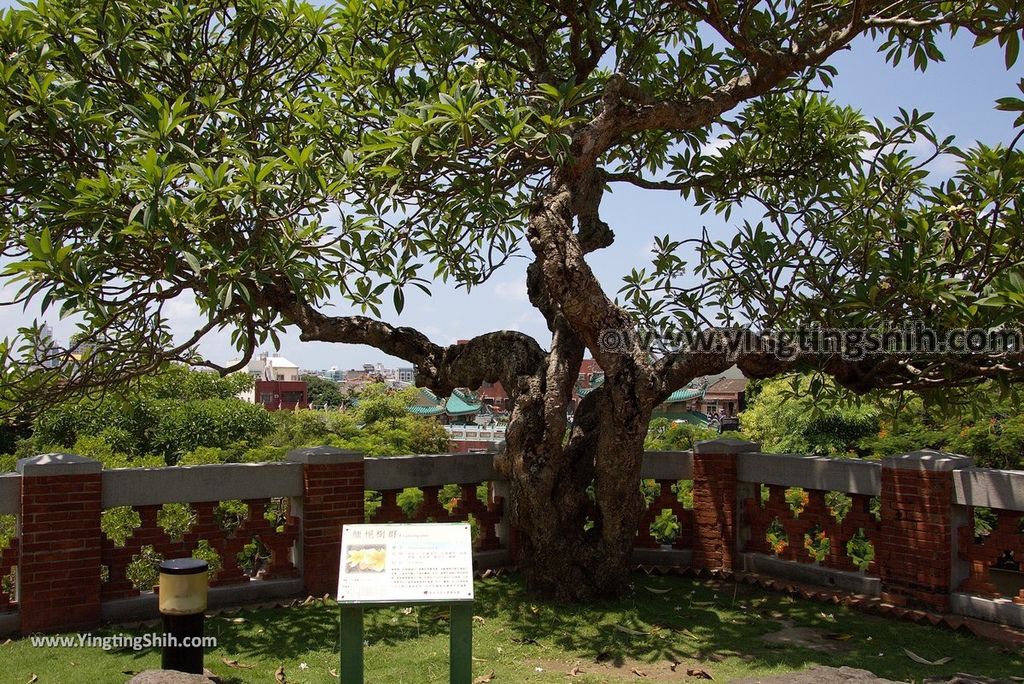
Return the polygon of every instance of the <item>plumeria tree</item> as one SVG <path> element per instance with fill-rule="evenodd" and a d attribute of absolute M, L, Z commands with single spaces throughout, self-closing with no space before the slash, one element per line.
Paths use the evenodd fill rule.
<path fill-rule="evenodd" d="M 20 303 L 30 302 L 82 321 L 73 356 L 51 349 L 30 328 L 4 342 L 4 402 L 23 407 L 59 392 L 96 390 L 177 360 L 217 367 L 195 351 L 207 333 L 228 328 L 243 360 L 220 371 L 240 369 L 259 346 L 296 327 L 304 340 L 367 344 L 415 364 L 417 383 L 443 395 L 457 387 L 501 380 L 512 400 L 506 448 L 498 463 L 511 482 L 513 518 L 524 542 L 524 564 L 531 587 L 571 600 L 623 590 L 642 500 L 636 484 L 651 410 L 675 389 L 736 364 L 751 378 L 813 368 L 858 393 L 880 388 L 921 389 L 1020 379 L 1024 372 L 1019 348 L 967 355 L 831 355 L 703 348 L 652 349 L 639 330 L 667 324 L 706 331 L 713 342 L 740 328 L 759 341 L 765 330 L 802 325 L 855 328 L 914 318 L 936 327 L 993 328 L 1019 320 L 1024 302 L 1020 203 L 1024 165 L 1015 145 L 958 149 L 929 130 L 927 114 L 897 110 L 891 122 L 872 121 L 826 97 L 837 73 L 829 61 L 839 50 L 882 50 L 890 64 L 909 59 L 920 71 L 941 58 L 940 37 L 954 32 L 1003 46 L 1007 69 L 1016 62 L 1023 18 L 1017 1 L 808 0 L 567 2 L 453 0 L 357 0 L 315 7 L 288 0 L 203 0 L 169 3 L 146 0 L 52 0 L 5 14 L 0 25 L 0 147 L 4 278 Z M 517 255 L 528 258 L 528 298 L 548 323 L 548 340 L 501 330 L 450 347 L 383 320 L 385 303 L 401 312 L 407 291 L 444 280 L 472 289 Z M 616 240 L 601 212 L 603 194 L 623 184 L 676 195 L 680 203 L 738 218 L 735 236 L 723 241 L 686 227 L 657 241 L 653 262 L 632 272 L 617 295 L 602 288 L 587 259 Z M 607 374 L 567 420 L 580 361 L 589 349 Z M 198 303 L 206 323 L 182 339 L 168 329 L 167 308 L 183 298 Z M 949 180 L 930 180 L 927 163 L 937 154 L 955 155 L 961 166 Z M 334 315 L 328 305 L 342 300 L 362 308 L 362 315 Z M 999 107 L 1024 109 L 1010 92 Z"/>

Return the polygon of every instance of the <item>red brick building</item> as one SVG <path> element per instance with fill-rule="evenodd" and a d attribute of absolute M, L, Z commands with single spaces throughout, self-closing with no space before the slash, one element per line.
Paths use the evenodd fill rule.
<path fill-rule="evenodd" d="M 748 382 L 746 378 L 735 379 L 731 378 L 723 378 L 705 388 L 702 403 L 702 411 L 707 414 L 718 413 L 725 416 L 734 416 L 746 409 L 745 392 Z"/>
<path fill-rule="evenodd" d="M 500 415 L 509 411 L 510 407 L 510 401 L 509 396 L 500 382 L 484 382 L 481 386 L 475 393 L 476 397 L 484 404 L 490 407 L 493 413 Z"/>
<path fill-rule="evenodd" d="M 261 404 L 269 411 L 303 409 L 308 408 L 308 390 L 306 381 L 291 381 L 257 380 L 254 388 L 256 403 Z"/>

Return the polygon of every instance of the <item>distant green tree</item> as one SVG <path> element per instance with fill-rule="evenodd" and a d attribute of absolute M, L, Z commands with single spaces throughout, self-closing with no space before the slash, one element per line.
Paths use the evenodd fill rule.
<path fill-rule="evenodd" d="M 345 398 L 338 383 L 315 375 L 303 374 L 300 379 L 307 383 L 308 403 L 314 407 L 330 407 L 337 408 L 345 405 Z"/>
<path fill-rule="evenodd" d="M 359 451 L 369 456 L 381 456 L 420 453 L 441 453 L 448 450 L 449 438 L 443 426 L 434 418 L 413 415 L 408 410 L 418 391 L 414 389 L 394 391 L 381 384 L 370 384 L 357 395 L 354 407 L 343 411 L 314 411 L 276 412 L 273 417 L 277 425 L 275 433 L 269 440 L 270 444 L 292 448 L 322 444 L 329 444 Z"/>
<path fill-rule="evenodd" d="M 958 453 L 971 456 L 976 466 L 1005 469 L 1020 469 L 1024 462 L 1024 415 L 1017 415 L 1003 420 L 993 419 L 979 422 L 962 430 L 947 442 L 948 450 Z"/>
<path fill-rule="evenodd" d="M 880 428 L 880 419 L 877 409 L 869 405 L 853 405 L 823 404 L 816 394 L 811 394 L 810 385 L 821 380 L 806 376 L 795 376 L 761 383 L 755 399 L 740 416 L 743 433 L 750 439 L 761 443 L 761 447 L 765 452 L 786 453 L 807 453 L 837 455 L 866 455 L 861 442 L 864 438 L 877 436 Z"/>
<path fill-rule="evenodd" d="M 872 394 L 859 397 L 832 384 L 813 396 L 809 391 L 810 375 L 755 383 L 759 390 L 747 411 L 742 414 L 744 436 L 761 442 L 765 451 L 878 457 L 924 449 L 945 450 L 971 457 L 976 466 L 1015 470 L 1024 464 L 1024 412 L 1013 392 L 1000 398 L 998 387 L 988 383 L 964 392 L 955 406 L 948 402 L 934 403 L 913 394 L 894 393 Z"/>
<path fill-rule="evenodd" d="M 230 399 L 253 387 L 255 378 L 245 373 L 236 373 L 224 376 L 214 372 L 198 372 L 184 366 L 175 364 L 155 374 L 142 377 L 139 381 L 141 392 L 155 399 L 174 399 L 184 401 L 211 399 Z"/>
<path fill-rule="evenodd" d="M 647 438 L 644 445 L 645 450 L 663 451 L 678 450 L 690 450 L 699 441 L 719 437 L 716 430 L 683 422 L 675 423 L 666 418 L 657 418 L 651 421 Z"/>
<path fill-rule="evenodd" d="M 263 407 L 247 403 L 235 396 L 252 385 L 252 378 L 243 374 L 221 377 L 216 374 L 191 370 L 180 366 L 173 366 L 156 375 L 146 377 L 116 392 L 110 392 L 98 397 L 73 398 L 46 408 L 36 418 L 29 447 L 37 451 L 46 448 L 75 449 L 89 448 L 103 461 L 124 466 L 136 460 L 149 460 L 155 456 L 167 464 L 175 464 L 186 453 L 200 447 L 226 448 L 233 445 L 259 445 L 274 431 L 274 421 Z"/>

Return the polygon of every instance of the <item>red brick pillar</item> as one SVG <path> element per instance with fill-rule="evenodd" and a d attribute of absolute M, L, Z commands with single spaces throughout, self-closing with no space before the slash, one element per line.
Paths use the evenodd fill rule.
<path fill-rule="evenodd" d="M 311 595 L 319 596 L 328 593 L 335 596 L 337 588 L 342 525 L 364 522 L 364 466 L 362 454 L 329 447 L 316 447 L 289 452 L 287 460 L 303 464 L 304 495 L 292 502 L 292 514 L 301 519 L 300 539 L 296 555 L 296 566 L 301 568 L 306 590 Z"/>
<path fill-rule="evenodd" d="M 521 561 L 521 549 L 519 532 L 511 523 L 511 491 L 509 482 L 505 480 L 494 480 L 491 484 L 491 495 L 493 500 L 502 502 L 503 511 L 501 520 L 498 526 L 498 534 L 501 544 L 507 552 L 507 563 L 513 565 L 518 565 Z"/>
<path fill-rule="evenodd" d="M 46 454 L 17 461 L 17 470 L 21 475 L 20 541 L 17 574 L 17 589 L 22 633 L 63 630 L 93 626 L 101 620 L 101 464 L 94 460 L 70 454 Z"/>
<path fill-rule="evenodd" d="M 952 471 L 971 466 L 969 457 L 926 450 L 885 458 L 882 463 L 881 480 L 881 526 L 876 551 L 878 572 L 882 582 L 883 599 L 897 605 L 918 607 L 938 611 L 948 610 L 954 570 L 954 538 L 957 532 L 954 517 L 954 489 Z"/>
<path fill-rule="evenodd" d="M 693 459 L 693 508 L 694 516 L 692 568 L 696 569 L 717 570 L 732 570 L 737 568 L 739 563 L 738 542 L 738 508 L 737 454 L 759 451 L 759 445 L 753 442 L 731 439 L 716 439 L 699 442 L 695 445 Z"/>

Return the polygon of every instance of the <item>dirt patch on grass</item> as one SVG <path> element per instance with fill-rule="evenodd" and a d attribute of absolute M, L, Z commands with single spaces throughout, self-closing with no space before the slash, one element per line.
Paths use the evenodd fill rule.
<path fill-rule="evenodd" d="M 696 672 L 705 672 L 714 676 L 711 666 L 698 664 L 694 661 L 676 663 L 665 661 L 651 663 L 632 660 L 609 662 L 581 661 L 564 661 L 532 659 L 523 662 L 530 668 L 541 667 L 544 671 L 566 675 L 566 682 L 572 682 L 577 678 L 584 681 L 597 679 L 602 682 L 618 682 L 622 681 L 639 682 L 695 682 L 702 679 Z"/>
<path fill-rule="evenodd" d="M 845 653 L 851 650 L 850 646 L 841 639 L 842 635 L 837 635 L 809 627 L 784 627 L 784 628 L 761 637 L 761 641 L 773 646 L 781 648 L 799 647 L 825 653 Z"/>
<path fill-rule="evenodd" d="M 736 680 L 733 684 L 844 684 L 848 683 L 865 684 L 898 684 L 891 680 L 879 678 L 869 671 L 847 667 L 836 668 L 824 666 L 816 666 L 804 671 L 777 676 Z"/>

